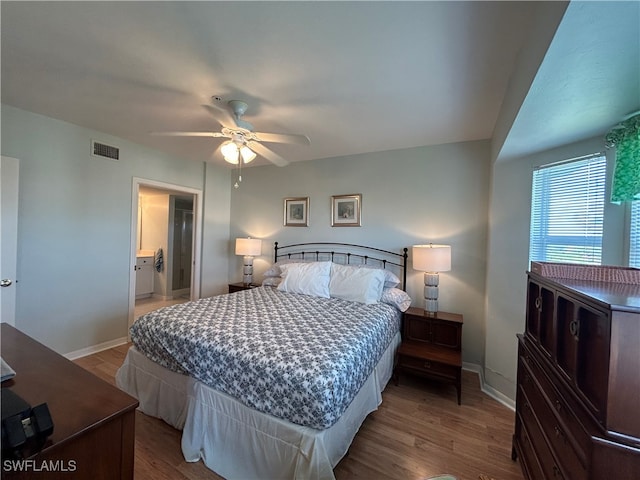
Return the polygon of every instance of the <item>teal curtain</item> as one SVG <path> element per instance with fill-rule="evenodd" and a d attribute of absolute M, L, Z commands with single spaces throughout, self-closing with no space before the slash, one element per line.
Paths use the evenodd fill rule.
<path fill-rule="evenodd" d="M 605 137 L 607 148 L 615 147 L 616 151 L 615 169 L 614 171 L 611 201 L 616 203 L 636 200 L 640 199 L 640 113 L 637 113 L 612 129 Z"/>

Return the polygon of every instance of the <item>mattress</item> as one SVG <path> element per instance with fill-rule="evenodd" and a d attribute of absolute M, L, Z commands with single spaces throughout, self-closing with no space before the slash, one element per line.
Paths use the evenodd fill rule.
<path fill-rule="evenodd" d="M 399 331 L 401 314 L 395 307 L 385 304 L 367 305 L 333 298 L 329 299 L 283 292 L 271 287 L 260 287 L 231 294 L 207 298 L 158 310 L 139 318 L 131 328 L 131 338 L 137 349 L 154 362 L 174 372 L 192 377 L 206 386 L 235 398 L 245 406 L 299 425 L 322 430 L 331 427 L 347 409 Z"/>

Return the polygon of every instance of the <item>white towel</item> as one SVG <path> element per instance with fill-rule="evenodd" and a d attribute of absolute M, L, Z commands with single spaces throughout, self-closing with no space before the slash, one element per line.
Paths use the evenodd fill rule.
<path fill-rule="evenodd" d="M 162 248 L 160 248 L 156 251 L 155 256 L 155 268 L 157 272 L 162 272 L 164 260 L 163 259 L 163 252 Z"/>

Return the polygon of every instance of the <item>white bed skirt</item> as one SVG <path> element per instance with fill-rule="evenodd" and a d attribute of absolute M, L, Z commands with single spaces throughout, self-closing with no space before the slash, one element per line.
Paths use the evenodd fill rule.
<path fill-rule="evenodd" d="M 401 341 L 398 333 L 355 398 L 336 424 L 324 431 L 298 425 L 249 408 L 233 398 L 186 376 L 172 372 L 154 363 L 133 347 L 129 350 L 122 366 L 116 374 L 116 385 L 139 400 L 139 409 L 146 414 L 160 418 L 174 427 L 183 430 L 182 449 L 186 462 L 198 462 L 201 458 L 207 467 L 228 479 L 334 479 L 333 469 L 345 454 L 366 416 L 377 409 L 382 400 L 381 394 L 392 375 L 395 351 Z"/>

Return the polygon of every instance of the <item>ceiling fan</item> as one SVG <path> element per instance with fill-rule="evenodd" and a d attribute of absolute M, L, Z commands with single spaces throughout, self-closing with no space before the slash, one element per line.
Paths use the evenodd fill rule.
<path fill-rule="evenodd" d="M 310 145 L 310 139 L 304 135 L 257 132 L 253 131 L 253 126 L 242 118 L 248 107 L 247 103 L 239 100 L 231 100 L 227 102 L 229 108 L 218 105 L 217 97 L 214 97 L 212 105 L 202 105 L 220 124 L 222 128 L 220 132 L 155 132 L 151 135 L 168 136 L 186 136 L 228 138 L 220 147 L 225 161 L 232 164 L 248 163 L 255 159 L 257 154 L 278 166 L 288 166 L 288 161 L 265 146 L 261 143 L 283 143 L 303 145 Z"/>

